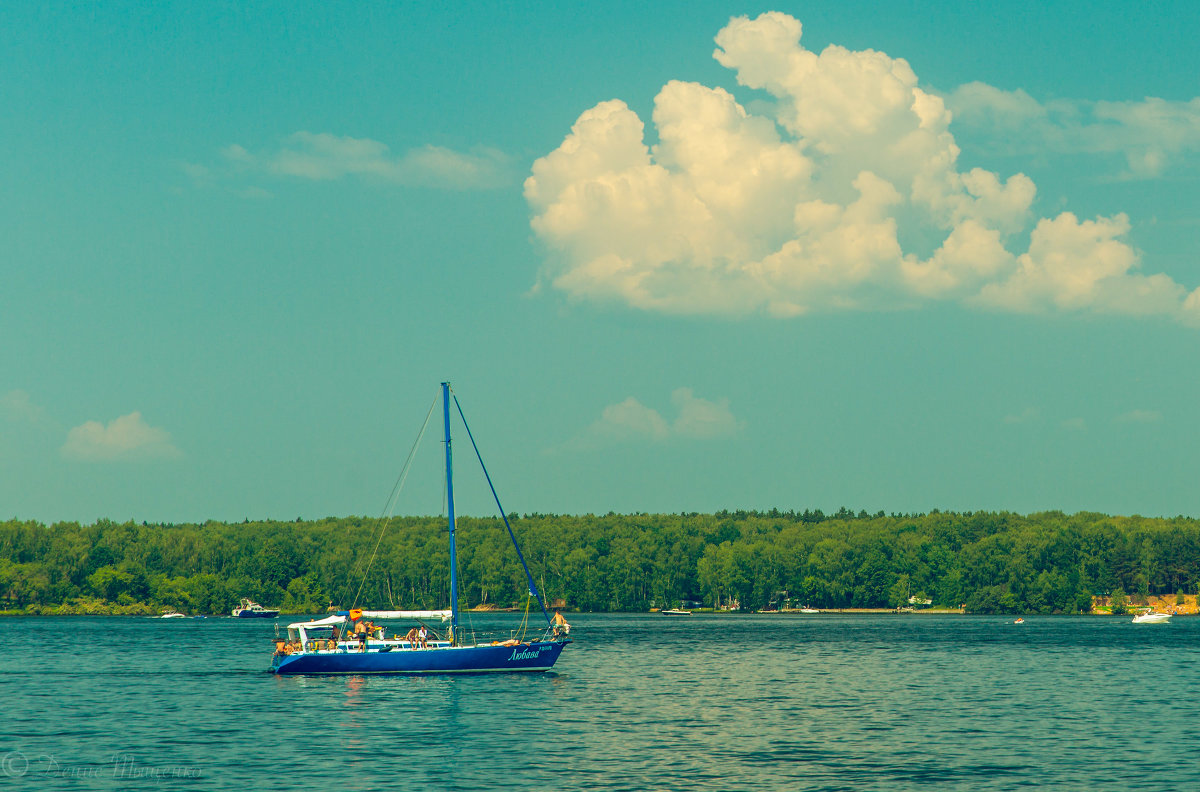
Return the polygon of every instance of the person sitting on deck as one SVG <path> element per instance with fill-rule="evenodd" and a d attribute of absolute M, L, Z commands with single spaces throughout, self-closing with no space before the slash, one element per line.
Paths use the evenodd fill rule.
<path fill-rule="evenodd" d="M 419 630 L 417 635 L 419 644 L 422 649 L 428 648 L 427 645 L 427 637 L 428 633 L 424 625 L 422 625 Z"/>
<path fill-rule="evenodd" d="M 414 626 L 408 631 L 404 637 L 404 639 L 408 641 L 410 645 L 410 649 L 417 649 L 419 631 L 417 627 Z"/>
<path fill-rule="evenodd" d="M 569 634 L 570 626 L 560 612 L 556 611 L 552 620 L 552 631 L 555 638 L 564 637 Z"/>

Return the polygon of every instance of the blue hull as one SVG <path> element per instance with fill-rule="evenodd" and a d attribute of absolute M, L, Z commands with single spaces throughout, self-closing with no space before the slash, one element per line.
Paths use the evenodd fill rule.
<path fill-rule="evenodd" d="M 471 673 L 522 671 L 547 671 L 553 666 L 567 642 L 540 641 L 516 646 L 484 646 L 418 649 L 399 649 L 388 652 L 371 651 L 367 653 L 352 651 L 312 652 L 274 657 L 271 671 L 277 674 L 390 674 Z"/>

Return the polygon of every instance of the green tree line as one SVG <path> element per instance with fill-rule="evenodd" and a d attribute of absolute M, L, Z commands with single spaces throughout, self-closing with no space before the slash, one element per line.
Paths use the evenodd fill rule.
<path fill-rule="evenodd" d="M 1092 513 L 992 513 L 870 514 L 843 509 L 838 512 L 722 512 L 711 514 L 514 515 L 510 517 L 532 572 L 547 600 L 581 611 L 638 611 L 692 600 L 709 606 L 736 601 L 745 610 L 767 607 L 786 591 L 794 603 L 824 608 L 884 608 L 904 605 L 910 596 L 922 595 L 940 606 L 985 613 L 1074 613 L 1089 610 L 1093 594 L 1163 595 L 1195 592 L 1200 578 L 1200 521 L 1189 518 L 1117 517 Z M 406 516 L 385 522 L 348 516 L 314 521 L 180 524 L 39 522 L 15 520 L 0 523 L 0 610 L 22 613 L 155 613 L 168 607 L 191 613 L 226 614 L 244 597 L 294 613 L 318 613 L 329 605 L 407 608 L 446 608 L 448 553 L 444 519 Z M 523 606 L 528 587 L 501 520 L 460 517 L 458 524 L 460 605 Z"/>

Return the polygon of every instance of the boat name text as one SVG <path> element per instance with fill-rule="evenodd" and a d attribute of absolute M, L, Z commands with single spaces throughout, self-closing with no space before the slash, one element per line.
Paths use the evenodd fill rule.
<path fill-rule="evenodd" d="M 537 648 L 532 648 L 525 650 L 520 650 L 514 649 L 508 660 L 509 661 L 515 660 L 534 659 L 538 658 L 540 655 L 541 647 Z"/>

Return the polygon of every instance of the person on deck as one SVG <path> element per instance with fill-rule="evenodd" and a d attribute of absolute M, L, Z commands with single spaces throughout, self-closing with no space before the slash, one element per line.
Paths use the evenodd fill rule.
<path fill-rule="evenodd" d="M 410 645 L 410 649 L 416 649 L 419 638 L 419 632 L 418 628 L 414 626 L 408 631 L 404 637 L 404 639 L 408 641 Z"/>
<path fill-rule="evenodd" d="M 418 631 L 418 641 L 421 649 L 429 648 L 427 646 L 427 638 L 428 634 L 426 629 L 423 624 Z"/>
<path fill-rule="evenodd" d="M 570 626 L 560 612 L 556 611 L 552 620 L 552 631 L 555 638 L 564 637 L 569 634 Z"/>

